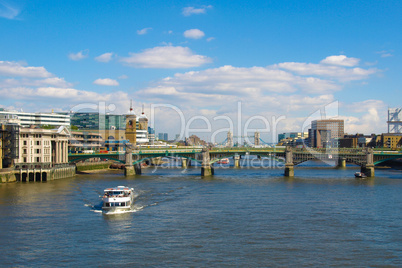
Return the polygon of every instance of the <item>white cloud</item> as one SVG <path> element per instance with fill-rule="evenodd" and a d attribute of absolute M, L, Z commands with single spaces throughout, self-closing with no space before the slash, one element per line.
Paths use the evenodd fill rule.
<path fill-rule="evenodd" d="M 210 5 L 199 8 L 191 7 L 187 7 L 183 8 L 182 13 L 185 16 L 190 16 L 194 14 L 205 14 L 207 9 L 209 9 L 213 7 Z"/>
<path fill-rule="evenodd" d="M 208 39 L 207 37 L 207 42 L 209 42 L 215 39 L 214 37 L 209 37 Z"/>
<path fill-rule="evenodd" d="M 244 117 L 253 114 L 263 115 L 269 118 L 273 115 L 285 115 L 289 118 L 289 122 L 298 122 L 297 126 L 285 123 L 286 128 L 292 128 L 299 131 L 304 121 L 313 112 L 330 103 L 335 101 L 334 92 L 341 90 L 351 78 L 363 80 L 368 78 L 379 70 L 366 72 L 368 70 L 321 64 L 293 63 L 291 68 L 285 63 L 263 67 L 235 67 L 230 65 L 198 71 L 193 71 L 182 73 L 177 73 L 173 76 L 165 78 L 153 83 L 148 87 L 136 92 L 136 96 L 148 102 L 159 103 L 168 103 L 179 107 L 187 117 L 204 111 L 203 115 L 226 115 L 234 118 L 233 109 L 237 102 L 241 102 L 244 108 Z M 293 71 L 295 66 L 307 69 L 303 71 Z M 342 75 L 334 75 L 337 70 Z M 367 117 L 374 115 L 374 113 L 370 113 Z"/>
<path fill-rule="evenodd" d="M 356 67 L 354 68 L 347 68 L 339 66 L 334 66 L 323 64 L 304 63 L 292 62 L 286 62 L 275 65 L 275 66 L 288 71 L 294 72 L 301 75 L 310 75 L 319 76 L 337 79 L 343 81 L 361 80 L 367 78 L 371 75 L 379 72 L 379 70 L 375 68 L 365 69 Z"/>
<path fill-rule="evenodd" d="M 202 94 L 223 95 L 227 96 L 231 95 L 235 95 L 242 98 L 246 96 L 250 96 L 250 98 L 258 98 L 263 95 L 273 93 L 280 93 L 285 94 L 295 92 L 299 90 L 305 92 L 319 94 L 340 90 L 340 86 L 331 81 L 317 78 L 296 76 L 289 72 L 282 70 L 269 67 L 258 67 L 242 68 L 229 65 L 195 72 L 177 73 L 172 77 L 168 77 L 158 82 L 157 88 L 164 88 L 162 94 L 177 92 L 177 94 L 193 94 L 197 93 Z M 143 94 L 150 93 L 144 90 Z M 153 91 L 152 94 L 158 93 Z"/>
<path fill-rule="evenodd" d="M 50 77 L 53 75 L 47 71 L 44 67 L 25 67 L 23 63 L 4 61 L 0 61 L 0 76 L 7 76 L 11 77 L 15 76 L 20 77 L 28 77 L 43 78 Z"/>
<path fill-rule="evenodd" d="M 82 51 L 81 51 L 77 53 L 70 53 L 68 56 L 71 60 L 78 61 L 88 57 L 89 50 L 88 52 L 88 50 L 84 50 Z"/>
<path fill-rule="evenodd" d="M 8 19 L 16 19 L 19 14 L 20 14 L 20 10 L 18 8 L 14 7 L 9 4 L 5 2 L 1 1 L 0 4 L 0 17 Z"/>
<path fill-rule="evenodd" d="M 100 79 L 96 79 L 93 83 L 93 84 L 105 86 L 117 86 L 119 85 L 118 81 L 108 78 L 103 78 L 105 79 L 98 78 Z"/>
<path fill-rule="evenodd" d="M 95 58 L 96 61 L 101 62 L 106 62 L 104 63 L 111 61 L 114 54 L 113 52 L 107 52 L 109 53 L 105 53 Z"/>
<path fill-rule="evenodd" d="M 391 50 L 384 50 L 380 51 L 376 52 L 376 53 L 381 55 L 382 58 L 391 57 L 394 55 L 392 53 L 395 51 Z"/>
<path fill-rule="evenodd" d="M 126 92 L 119 91 L 115 92 L 100 93 L 72 88 L 73 84 L 68 82 L 63 78 L 59 78 L 49 72 L 43 67 L 31 67 L 24 63 L 8 62 L 1 61 L 0 64 L 0 77 L 5 75 L 6 79 L 0 79 L 0 94 L 3 106 L 19 108 L 24 107 L 24 111 L 30 111 L 34 112 L 41 111 L 50 111 L 51 109 L 68 111 L 72 105 L 76 105 L 89 104 L 87 103 L 98 105 L 100 101 L 115 105 L 116 109 L 115 113 L 123 113 L 127 111 L 130 98 Z M 107 84 L 115 84 L 111 78 L 110 81 L 104 80 Z"/>
<path fill-rule="evenodd" d="M 147 32 L 153 28 L 149 27 L 148 28 L 144 28 L 140 30 L 137 30 L 137 34 L 139 35 L 143 35 L 147 34 Z"/>
<path fill-rule="evenodd" d="M 126 75 L 122 75 L 117 78 L 119 79 L 126 79 L 130 78 Z"/>
<path fill-rule="evenodd" d="M 202 31 L 198 29 L 189 29 L 191 30 L 187 30 L 183 33 L 184 37 L 192 39 L 199 39 L 204 37 L 205 35 L 206 34 Z"/>
<path fill-rule="evenodd" d="M 360 59 L 349 57 L 348 57 L 344 55 L 336 55 L 332 56 L 328 56 L 319 63 L 331 65 L 335 65 L 351 67 L 358 65 Z"/>
<path fill-rule="evenodd" d="M 122 58 L 120 61 L 132 67 L 143 68 L 187 68 L 200 66 L 204 64 L 209 63 L 213 60 L 205 56 L 193 54 L 193 52 L 187 47 L 175 46 L 164 46 L 162 47 L 156 47 L 145 50 L 139 53 L 130 53 L 130 56 L 126 58 Z"/>
<path fill-rule="evenodd" d="M 0 79 L 0 87 L 20 87 L 33 86 L 35 87 L 52 86 L 64 88 L 70 87 L 73 85 L 72 84 L 65 81 L 64 78 L 52 77 L 48 78 L 42 79 L 30 79 L 26 78 L 18 79 L 14 78 L 6 79 L 2 81 Z"/>

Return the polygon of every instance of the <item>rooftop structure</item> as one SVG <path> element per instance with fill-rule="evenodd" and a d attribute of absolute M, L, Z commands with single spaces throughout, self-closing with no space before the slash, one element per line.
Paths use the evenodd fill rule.
<path fill-rule="evenodd" d="M 0 111 L 0 116 L 4 118 L 16 116 L 20 121 L 20 125 L 26 127 L 33 125 L 42 125 L 59 126 L 63 126 L 70 127 L 70 114 L 48 113 L 29 113 L 14 111 Z"/>
<path fill-rule="evenodd" d="M 402 108 L 389 108 L 388 111 L 388 122 L 387 120 L 388 128 L 388 133 L 402 133 Z"/>

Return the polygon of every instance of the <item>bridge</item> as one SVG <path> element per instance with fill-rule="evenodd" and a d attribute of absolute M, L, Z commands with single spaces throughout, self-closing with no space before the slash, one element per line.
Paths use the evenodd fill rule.
<path fill-rule="evenodd" d="M 137 149 L 133 149 L 127 148 L 126 152 L 93 153 L 91 154 L 69 154 L 69 162 L 76 162 L 92 158 L 97 158 L 113 160 L 125 164 L 125 175 L 130 175 L 141 174 L 141 163 L 159 157 L 178 157 L 182 159 L 182 166 L 187 167 L 190 161 L 195 161 L 201 164 L 201 176 L 210 176 L 214 174 L 214 163 L 224 158 L 234 157 L 235 167 L 240 167 L 240 157 L 247 155 L 254 155 L 258 157 L 265 157 L 277 160 L 285 163 L 285 176 L 291 177 L 294 176 L 294 166 L 309 160 L 321 160 L 326 161 L 331 160 L 335 160 L 338 167 L 345 167 L 347 162 L 355 164 L 361 167 L 361 172 L 365 173 L 368 177 L 374 177 L 374 166 L 385 161 L 398 158 L 402 158 L 402 151 L 374 151 L 370 148 L 334 148 L 330 149 L 326 148 L 322 149 L 318 148 L 304 148 L 302 149 L 289 147 L 283 148 L 236 148 L 180 148 L 158 149 L 149 149 L 145 148 Z"/>

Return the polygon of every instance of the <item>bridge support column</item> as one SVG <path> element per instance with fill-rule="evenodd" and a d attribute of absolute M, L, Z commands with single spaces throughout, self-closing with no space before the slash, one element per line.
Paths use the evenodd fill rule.
<path fill-rule="evenodd" d="M 124 174 L 125 176 L 140 175 L 141 173 L 141 166 L 142 165 L 138 164 L 133 165 L 133 161 L 132 150 L 128 148 L 126 149 L 125 158 L 125 163 Z"/>
<path fill-rule="evenodd" d="M 365 174 L 366 174 L 367 177 L 373 177 L 375 176 L 375 172 L 373 158 L 373 149 L 371 148 L 367 148 L 366 154 L 367 156 L 366 160 L 366 164 L 361 166 L 361 172 Z"/>
<path fill-rule="evenodd" d="M 293 155 L 292 148 L 288 146 L 286 147 L 285 156 L 285 172 L 284 176 L 289 177 L 294 177 L 294 170 Z"/>
<path fill-rule="evenodd" d="M 285 164 L 285 172 L 284 176 L 287 177 L 294 177 L 294 165 L 292 164 Z"/>
<path fill-rule="evenodd" d="M 338 158 L 337 163 L 337 167 L 341 168 L 345 168 L 346 166 L 346 158 Z"/>
<path fill-rule="evenodd" d="M 214 170 L 210 163 L 210 157 L 209 150 L 204 148 L 203 150 L 202 148 L 202 159 L 201 172 L 201 176 L 210 176 L 214 175 Z"/>
<path fill-rule="evenodd" d="M 364 165 L 362 166 L 361 167 L 361 172 L 365 174 L 368 177 L 374 177 L 375 175 L 375 170 L 374 165 Z"/>
<path fill-rule="evenodd" d="M 124 175 L 127 176 L 131 176 L 136 174 L 135 170 L 133 165 L 129 165 L 129 166 L 126 165 L 124 169 Z"/>
<path fill-rule="evenodd" d="M 241 160 L 240 155 L 235 155 L 234 158 L 234 167 L 236 168 L 240 168 L 240 158 Z"/>
<path fill-rule="evenodd" d="M 191 166 L 191 160 L 187 158 L 181 158 L 182 162 L 182 168 L 186 168 Z"/>

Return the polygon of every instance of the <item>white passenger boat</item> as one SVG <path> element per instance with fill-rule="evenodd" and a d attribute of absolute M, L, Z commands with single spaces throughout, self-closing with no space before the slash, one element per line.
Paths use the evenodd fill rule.
<path fill-rule="evenodd" d="M 134 203 L 134 190 L 135 189 L 124 186 L 120 186 L 112 188 L 108 188 L 104 190 L 104 194 L 102 198 L 103 203 L 102 208 L 102 209 L 105 213 L 110 212 L 127 211 L 131 210 Z"/>

